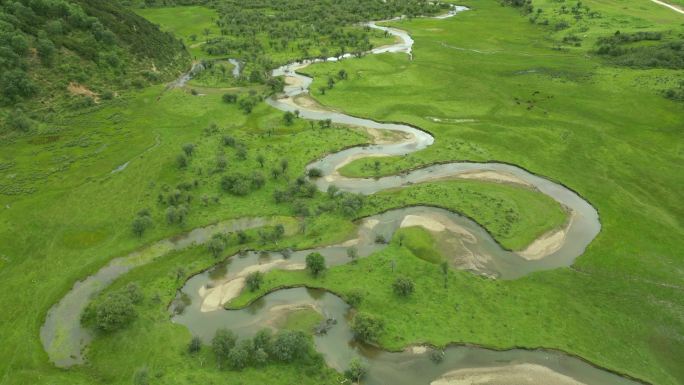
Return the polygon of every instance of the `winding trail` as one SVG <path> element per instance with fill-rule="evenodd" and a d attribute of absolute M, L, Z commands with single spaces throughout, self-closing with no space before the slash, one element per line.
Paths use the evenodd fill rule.
<path fill-rule="evenodd" d="M 316 345 L 331 366 L 343 370 L 353 356 L 362 356 L 370 362 L 369 383 L 418 384 L 460 384 L 467 377 L 471 383 L 490 383 L 492 372 L 520 379 L 520 384 L 548 383 L 597 384 L 634 384 L 629 380 L 599 369 L 579 359 L 559 352 L 515 349 L 502 352 L 475 347 L 450 347 L 446 349 L 444 365 L 433 365 L 423 347 L 392 353 L 353 343 L 347 318 L 350 308 L 342 299 L 330 293 L 299 288 L 274 291 L 244 310 L 224 311 L 223 306 L 239 294 L 244 285 L 244 278 L 249 272 L 276 269 L 302 269 L 305 256 L 314 250 L 325 254 L 328 265 L 333 266 L 349 262 L 346 252 L 351 245 L 358 248 L 360 257 L 365 257 L 384 247 L 373 242 L 379 234 L 388 239 L 400 227 L 421 226 L 434 233 L 441 233 L 455 252 L 451 266 L 503 279 L 515 279 L 531 272 L 571 265 L 601 230 L 597 211 L 579 195 L 562 185 L 510 164 L 457 162 L 429 166 L 403 174 L 375 179 L 342 177 L 337 170 L 354 159 L 375 156 L 399 156 L 422 150 L 434 143 L 433 136 L 418 128 L 403 124 L 383 123 L 300 104 L 296 100 L 307 95 L 312 79 L 297 72 L 311 63 L 342 60 L 352 56 L 348 54 L 340 57 L 291 63 L 274 70 L 273 76 L 285 76 L 288 84 L 280 97 L 266 100 L 270 105 L 282 111 L 299 110 L 301 118 L 313 120 L 329 119 L 334 122 L 378 131 L 387 130 L 397 133 L 392 141 L 351 148 L 327 156 L 306 166 L 321 169 L 324 177 L 316 180 L 317 187 L 324 192 L 331 184 L 346 192 L 369 194 L 419 183 L 452 178 L 478 179 L 493 182 L 512 183 L 534 189 L 555 199 L 569 211 L 572 219 L 564 227 L 541 237 L 526 250 L 516 253 L 502 249 L 481 226 L 467 218 L 439 208 L 420 206 L 392 210 L 362 220 L 356 238 L 339 245 L 298 251 L 288 258 L 249 253 L 189 279 L 179 293 L 190 297 L 191 303 L 180 308 L 177 300 L 172 305 L 173 321 L 187 326 L 193 333 L 208 341 L 216 329 L 227 324 L 240 335 L 247 336 L 264 327 L 272 326 L 276 317 L 305 308 L 319 311 L 341 322 L 326 335 L 315 337 Z M 218 231 L 247 229 L 268 224 L 268 219 L 246 218 L 194 230 L 184 236 L 161 241 L 123 257 L 113 260 L 94 275 L 77 284 L 49 313 L 41 331 L 42 342 L 51 359 L 57 366 L 66 367 L 84 362 L 83 351 L 93 336 L 80 326 L 79 318 L 90 298 L 123 274 L 174 250 L 205 242 Z M 399 43 L 374 49 L 368 54 L 403 53 L 411 56 L 414 42 L 407 32 L 369 22 L 368 27 L 385 31 L 399 38 Z M 197 69 L 194 65 L 192 70 L 169 87 L 182 87 Z M 443 19 L 464 11 L 466 7 L 454 7 Z"/>

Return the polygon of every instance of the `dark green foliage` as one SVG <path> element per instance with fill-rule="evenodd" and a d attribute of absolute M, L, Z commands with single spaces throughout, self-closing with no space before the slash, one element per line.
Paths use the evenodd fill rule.
<path fill-rule="evenodd" d="M 222 100 L 226 103 L 233 104 L 237 102 L 238 96 L 238 95 L 231 93 L 225 93 L 224 95 L 223 93 Z"/>
<path fill-rule="evenodd" d="M 360 289 L 356 289 L 351 291 L 345 296 L 347 303 L 353 307 L 357 307 L 362 303 L 364 294 L 363 293 Z"/>
<path fill-rule="evenodd" d="M 232 369 L 237 370 L 241 370 L 245 368 L 249 363 L 251 352 L 251 343 L 248 341 L 242 341 L 230 351 L 227 358 L 228 363 Z"/>
<path fill-rule="evenodd" d="M 194 152 L 195 148 L 195 145 L 191 143 L 187 143 L 182 146 L 183 152 L 184 152 L 186 156 L 192 156 Z"/>
<path fill-rule="evenodd" d="M 356 24 L 363 21 L 385 19 L 400 15 L 413 16 L 439 13 L 446 7 L 441 4 L 418 0 L 405 0 L 386 2 L 379 0 L 347 0 L 343 1 L 325 0 L 313 2 L 305 0 L 258 0 L 249 2 L 233 1 L 223 1 L 218 9 L 221 18 L 217 21 L 221 33 L 220 37 L 209 39 L 203 48 L 208 54 L 224 56 L 228 54 L 247 60 L 247 64 L 251 69 L 248 80 L 254 84 L 272 80 L 265 75 L 272 65 L 271 53 L 294 52 L 295 57 L 311 57 L 314 51 L 320 51 L 320 56 L 338 56 L 346 52 L 359 53 L 371 49 L 368 30 L 342 30 L 342 27 Z M 280 87 L 269 83 L 275 93 Z"/>
<path fill-rule="evenodd" d="M 188 353 L 193 354 L 194 354 L 198 353 L 201 349 L 202 345 L 201 340 L 198 336 L 193 336 L 191 340 L 188 345 Z"/>
<path fill-rule="evenodd" d="M 321 170 L 317 168 L 311 168 L 307 170 L 307 176 L 310 178 L 319 178 L 323 175 L 322 170 Z"/>
<path fill-rule="evenodd" d="M 246 285 L 249 290 L 250 291 L 254 292 L 254 291 L 258 290 L 263 282 L 263 273 L 256 271 L 257 272 L 250 273 L 246 278 Z"/>
<path fill-rule="evenodd" d="M 375 342 L 384 330 L 384 322 L 380 319 L 368 313 L 358 312 L 351 323 L 351 328 L 356 338 L 364 342 Z"/>
<path fill-rule="evenodd" d="M 348 370 L 347 368 L 344 373 L 345 377 L 353 383 L 359 383 L 363 377 L 368 373 L 368 367 L 366 363 L 362 362 L 359 358 L 356 357 L 351 360 Z"/>
<path fill-rule="evenodd" d="M 188 159 L 186 155 L 184 154 L 179 154 L 176 158 L 176 164 L 179 169 L 184 169 L 187 167 L 188 163 Z"/>
<path fill-rule="evenodd" d="M 404 277 L 396 278 L 392 285 L 394 293 L 399 296 L 407 297 L 413 293 L 414 289 L 414 285 L 413 281 L 409 278 Z"/>
<path fill-rule="evenodd" d="M 288 111 L 284 113 L 283 119 L 286 126 L 290 126 L 293 124 L 295 117 L 295 116 L 292 112 Z"/>
<path fill-rule="evenodd" d="M 116 1 L 98 0 L 35 0 L 31 1 L 0 1 L 0 96 L 0 102 L 10 104 L 29 99 L 37 95 L 52 98 L 66 95 L 65 83 L 72 82 L 100 87 L 115 85 L 119 90 L 134 85 L 133 77 L 145 70 L 153 63 L 160 73 L 148 71 L 155 81 L 172 76 L 189 62 L 182 45 L 171 35 L 160 31 L 157 27 L 124 7 Z M 38 54 L 39 61 L 31 60 L 31 50 Z M 60 64 L 60 71 L 56 72 L 46 69 Z"/>
<path fill-rule="evenodd" d="M 131 227 L 133 232 L 136 236 L 141 237 L 144 233 L 152 224 L 152 219 L 148 210 L 140 211 L 133 221 Z"/>
<path fill-rule="evenodd" d="M 523 14 L 528 14 L 532 12 L 533 10 L 532 0 L 500 0 L 503 5 L 511 6 L 512 7 L 519 8 Z"/>
<path fill-rule="evenodd" d="M 302 332 L 296 331 L 289 331 L 282 331 L 277 334 L 271 346 L 271 354 L 276 360 L 284 362 L 291 362 L 304 356 L 308 350 L 308 344 L 306 336 Z"/>
<path fill-rule="evenodd" d="M 315 277 L 319 275 L 326 269 L 325 262 L 325 258 L 319 253 L 314 252 L 307 255 L 306 260 L 306 266 L 310 273 Z"/>
<path fill-rule="evenodd" d="M 598 47 L 595 52 L 599 55 L 606 57 L 611 62 L 617 65 L 639 68 L 659 68 L 684 69 L 684 39 L 680 38 L 672 41 L 662 42 L 664 35 L 660 32 L 654 32 L 644 31 L 633 33 L 621 33 L 618 31 L 610 37 L 600 38 L 597 42 Z M 650 42 L 646 45 L 642 42 Z"/>
<path fill-rule="evenodd" d="M 218 258 L 224 250 L 225 248 L 225 242 L 219 237 L 213 237 L 211 241 L 208 244 L 208 249 L 212 255 L 216 258 Z"/>
<path fill-rule="evenodd" d="M 265 183 L 265 179 L 262 174 L 255 172 L 251 178 L 241 174 L 233 174 L 224 176 L 221 180 L 221 188 L 225 191 L 233 195 L 240 196 L 246 195 L 253 190 L 261 189 Z"/>
<path fill-rule="evenodd" d="M 120 329 L 126 326 L 136 318 L 137 314 L 133 302 L 130 297 L 123 293 L 112 293 L 96 306 L 95 311 L 95 326 L 100 330 L 104 332 L 112 332 Z"/>
<path fill-rule="evenodd" d="M 229 358 L 231 351 L 235 346 L 237 341 L 236 335 L 231 331 L 227 329 L 223 328 L 217 330 L 212 340 L 212 350 L 216 358 L 219 367 L 223 366 Z"/>
<path fill-rule="evenodd" d="M 5 126 L 8 130 L 26 133 L 30 131 L 33 126 L 33 122 L 22 110 L 18 109 L 14 109 L 8 116 L 5 121 Z"/>
<path fill-rule="evenodd" d="M 663 95 L 669 99 L 679 101 L 684 101 L 684 81 L 680 81 L 678 85 L 679 86 L 666 90 Z"/>
<path fill-rule="evenodd" d="M 270 329 L 262 329 L 256 333 L 253 339 L 253 345 L 255 350 L 261 350 L 268 353 L 271 349 L 272 337 L 272 333 Z"/>

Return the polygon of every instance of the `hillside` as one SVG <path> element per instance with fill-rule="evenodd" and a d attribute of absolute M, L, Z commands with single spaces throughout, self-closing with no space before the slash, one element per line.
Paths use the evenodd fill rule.
<path fill-rule="evenodd" d="M 153 24 L 114 2 L 99 0 L 38 0 L 4 1 L 0 2 L 0 114 L 3 131 L 28 131 L 37 126 L 36 121 L 49 121 L 53 112 L 96 104 L 102 99 L 111 99 L 124 90 L 143 87 L 175 76 L 188 65 L 189 58 L 182 44 L 173 35 L 162 32 Z"/>

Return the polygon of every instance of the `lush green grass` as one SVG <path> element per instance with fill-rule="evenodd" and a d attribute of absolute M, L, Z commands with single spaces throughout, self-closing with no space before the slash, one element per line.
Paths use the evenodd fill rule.
<path fill-rule="evenodd" d="M 408 249 L 395 245 L 357 264 L 333 269 L 318 281 L 297 272 L 275 272 L 266 276 L 267 288 L 287 283 L 307 283 L 344 293 L 360 286 L 367 292 L 361 308 L 385 319 L 389 325 L 380 342 L 391 348 L 422 341 L 443 344 L 452 341 L 479 343 L 498 347 L 541 346 L 564 349 L 594 362 L 656 383 L 678 384 L 684 377 L 678 357 L 684 355 L 682 311 L 682 213 L 678 193 L 684 173 L 679 135 L 684 122 L 681 106 L 655 95 L 652 76 L 670 79 L 674 72 L 662 70 L 645 72 L 614 68 L 586 55 L 584 48 L 560 52 L 550 50 L 556 38 L 494 1 L 472 1 L 473 10 L 446 21 L 416 20 L 401 23 L 416 39 L 414 62 L 400 55 L 382 55 L 311 68 L 323 81 L 343 66 L 351 76 L 318 100 L 364 116 L 412 123 L 435 133 L 437 143 L 419 154 L 381 160 L 381 175 L 436 161 L 468 159 L 508 161 L 553 178 L 577 190 L 599 209 L 604 230 L 572 268 L 538 273 L 516 281 L 490 281 L 465 273 L 451 272 L 448 291 L 442 288 L 438 267 L 413 257 Z M 211 173 L 220 152 L 229 159 L 228 173 L 260 170 L 255 154 L 264 154 L 268 170 L 283 157 L 289 158 L 288 178 L 294 179 L 309 161 L 331 151 L 367 140 L 364 135 L 345 129 L 318 130 L 299 120 L 292 127 L 282 125 L 282 114 L 260 104 L 250 116 L 220 101 L 219 91 L 196 97 L 176 90 L 161 95 L 161 87 L 153 87 L 74 116 L 61 116 L 40 135 L 16 138 L 0 144 L 0 296 L 1 314 L 0 384 L 46 383 L 55 384 L 130 383 L 134 372 L 145 364 L 166 383 L 256 382 L 329 383 L 339 380 L 327 370 L 308 373 L 299 366 L 274 366 L 233 376 L 217 371 L 206 348 L 200 359 L 189 359 L 184 353 L 190 333 L 169 321 L 165 305 L 182 283 L 174 278 L 179 267 L 192 272 L 214 263 L 203 248 L 168 256 L 129 273 L 111 288 L 138 281 L 148 299 L 159 293 L 162 302 L 141 305 L 141 316 L 129 329 L 95 341 L 88 354 L 92 365 L 67 371 L 57 370 L 48 362 L 37 335 L 47 310 L 79 279 L 90 274 L 112 258 L 161 238 L 222 219 L 246 216 L 292 215 L 291 205 L 274 205 L 271 193 L 288 182 L 269 178 L 264 188 L 245 197 L 224 196 L 218 186 L 221 173 Z M 556 204 L 526 189 L 471 181 L 453 181 L 418 186 L 369 198 L 359 216 L 406 204 L 437 204 L 466 213 L 485 226 L 504 247 L 517 248 L 565 219 Z M 650 3 L 630 0 L 623 2 L 588 2 L 593 7 L 618 14 L 627 8 L 633 24 L 681 26 L 678 14 Z M 166 187 L 196 180 L 190 212 L 185 225 L 167 225 L 156 196 Z M 348 219 L 332 214 L 309 220 L 306 233 L 293 237 L 291 245 L 297 247 L 334 241 L 353 230 Z M 418 285 L 414 297 L 400 302 L 390 291 L 389 259 L 397 260 L 397 274 L 410 275 Z M 137 210 L 150 207 L 155 224 L 140 240 L 130 233 L 130 223 Z M 179 171 L 174 163 L 182 144 L 192 142 L 198 146 L 187 170 Z M 238 160 L 234 149 L 219 145 L 223 134 L 233 135 L 248 147 L 248 159 Z M 514 211 L 518 219 L 508 223 L 495 208 L 498 203 Z M 219 204 L 201 205 L 201 196 L 219 197 Z M 313 207 L 328 198 L 319 195 L 309 202 Z M 127 168 L 111 175 L 111 171 L 129 160 Z M 366 173 L 362 163 L 348 166 Z M 216 122 L 217 132 L 203 130 Z M 484 54 L 461 48 L 492 52 Z"/>
<path fill-rule="evenodd" d="M 395 235 L 402 245 L 410 251 L 414 255 L 419 258 L 434 264 L 439 264 L 447 260 L 446 258 L 437 251 L 437 246 L 434 239 L 429 231 L 421 227 L 415 226 L 413 227 L 403 228 L 399 229 Z"/>
<path fill-rule="evenodd" d="M 205 41 L 214 37 L 220 36 L 220 31 L 215 22 L 218 17 L 217 12 L 213 9 L 202 6 L 183 6 L 179 7 L 150 8 L 136 9 L 135 12 L 154 23 L 159 24 L 162 30 L 171 32 L 183 40 L 193 59 L 200 59 L 210 57 L 201 48 Z"/>
<path fill-rule="evenodd" d="M 159 239 L 219 220 L 248 216 L 292 215 L 291 205 L 274 205 L 273 191 L 289 183 L 284 177 L 274 180 L 269 177 L 263 188 L 245 197 L 233 197 L 221 192 L 219 184 L 222 173 L 214 172 L 217 156 L 224 156 L 228 161 L 227 173 L 260 171 L 265 174 L 283 158 L 290 160 L 286 179 L 291 180 L 302 173 L 305 164 L 327 152 L 368 140 L 364 134 L 342 128 L 324 129 L 312 128 L 306 121 L 298 120 L 291 126 L 284 126 L 281 113 L 261 104 L 248 116 L 235 106 L 222 103 L 220 91 L 199 96 L 176 90 L 163 93 L 161 87 L 152 87 L 72 116 L 64 116 L 47 133 L 19 138 L 3 145 L 0 159 L 4 193 L 0 197 L 3 214 L 0 219 L 0 274 L 3 289 L 0 301 L 5 309 L 2 318 L 4 346 L 16 348 L 0 350 L 4 381 L 11 384 L 39 383 L 41 376 L 49 376 L 52 383 L 91 383 L 102 377 L 126 383 L 138 367 L 161 350 L 155 341 L 168 340 L 180 345 L 185 336 L 160 335 L 178 332 L 179 328 L 170 324 L 154 327 L 161 334 L 151 333 L 149 341 L 140 337 L 151 328 L 147 323 L 131 340 L 114 337 L 96 341 L 90 352 L 93 363 L 89 370 L 58 371 L 49 363 L 38 338 L 38 332 L 47 311 L 78 280 L 93 272 L 112 258 Z M 500 201 L 514 209 L 520 218 L 534 218 L 537 211 L 529 210 L 525 200 L 541 202 L 537 209 L 548 210 L 548 218 L 557 218 L 558 207 L 529 191 L 503 196 L 493 184 L 463 182 L 464 196 L 468 197 L 471 213 L 481 223 L 492 222 L 491 231 L 496 234 L 498 212 L 492 206 Z M 292 243 L 293 248 L 344 238 L 354 229 L 349 219 L 330 214 L 308 220 L 304 241 Z M 157 196 L 185 181 L 193 185 L 196 179 L 198 184 L 188 192 L 194 197 L 185 224 L 167 225 L 164 215 L 165 206 L 157 202 Z M 429 186 L 419 186 L 416 196 L 384 194 L 369 201 L 363 215 L 401 206 L 406 201 L 432 203 Z M 129 226 L 136 212 L 144 207 L 150 209 L 154 223 L 141 239 L 133 236 Z M 196 144 L 188 169 L 178 170 L 175 159 L 184 143 Z M 232 135 L 247 148 L 247 160 L 238 159 L 235 148 L 221 145 L 222 135 Z M 518 239 L 532 239 L 539 228 L 525 229 L 525 220 L 511 224 Z M 328 198 L 321 194 L 308 203 L 314 208 Z M 141 351 L 123 347 L 121 343 L 142 343 Z M 173 295 L 180 282 L 172 282 L 167 295 Z M 202 203 L 202 196 L 219 199 L 217 203 Z M 256 155 L 261 154 L 266 158 L 263 172 Z M 168 318 L 156 314 L 155 321 L 168 323 Z M 140 273 L 155 277 L 155 270 L 144 270 Z M 111 172 L 127 162 L 127 167 L 116 173 Z M 146 286 L 152 279 L 140 279 L 141 286 Z M 203 265 L 188 265 L 187 272 Z M 168 362 L 170 366 L 183 357 L 179 356 Z M 154 311 L 165 315 L 162 305 Z M 124 357 L 112 355 L 117 348 Z M 206 130 L 213 123 L 217 124 L 215 130 Z M 544 224 L 553 228 L 553 220 Z"/>
<path fill-rule="evenodd" d="M 4 349 L 0 351 L 3 381 L 17 384 L 38 382 L 40 377 L 49 375 L 54 384 L 62 377 L 65 383 L 92 383 L 94 377 L 86 377 L 55 370 L 48 362 L 37 335 L 47 311 L 78 280 L 96 270 L 110 259 L 153 241 L 202 225 L 233 217 L 289 214 L 290 207 L 273 205 L 272 190 L 287 181 L 268 181 L 264 188 L 248 197 L 234 198 L 223 195 L 217 186 L 219 175 L 207 176 L 193 193 L 196 197 L 186 224 L 170 226 L 165 223 L 162 206 L 157 206 L 156 197 L 165 184 L 173 186 L 182 181 L 198 179 L 196 167 L 180 173 L 175 166 L 175 158 L 184 142 L 197 142 L 197 154 L 190 164 L 214 163 L 217 136 L 203 136 L 203 131 L 212 121 L 246 142 L 249 149 L 248 161 L 236 161 L 231 153 L 229 170 L 251 170 L 257 168 L 254 153 L 262 147 L 270 165 L 287 153 L 291 178 L 300 173 L 306 163 L 326 152 L 366 140 L 362 134 L 343 129 L 311 130 L 306 122 L 301 122 L 280 131 L 281 114 L 262 104 L 250 115 L 245 115 L 234 107 L 221 102 L 219 95 L 194 96 L 178 91 L 168 92 L 159 98 L 161 87 L 150 89 L 82 115 L 64 119 L 50 136 L 26 137 L 2 146 L 0 163 L 11 165 L 2 170 L 2 178 L 18 195 L 0 195 L 0 244 L 2 292 L 0 300 L 4 309 L 2 317 Z M 136 212 L 145 207 L 151 208 L 154 219 L 154 226 L 140 239 L 131 234 L 130 224 Z M 203 207 L 199 199 L 204 193 L 219 197 L 219 203 Z M 326 233 L 314 225 L 308 235 L 313 242 L 324 239 Z M 351 230 L 351 223 L 336 221 L 324 226 Z M 308 144 L 299 151 L 283 151 L 294 143 Z M 112 170 L 129 161 L 128 165 L 122 172 L 111 174 Z M 334 142 L 325 141 L 334 136 Z"/>
<path fill-rule="evenodd" d="M 237 81 L 232 73 L 234 66 L 233 64 L 226 60 L 221 60 L 212 63 L 209 69 L 201 72 L 196 76 L 191 79 L 188 83 L 189 86 L 194 86 L 216 88 L 236 86 Z"/>
<path fill-rule="evenodd" d="M 370 214 L 392 208 L 423 204 L 439 206 L 466 215 L 480 224 L 505 248 L 511 250 L 522 250 L 535 239 L 551 229 L 557 228 L 564 224 L 567 216 L 562 207 L 551 198 L 529 189 L 512 185 L 466 180 L 450 180 L 452 181 L 423 183 L 399 190 L 384 192 L 370 196 L 366 205 L 362 210 L 362 214 Z M 537 213 L 544 213 L 543 217 Z"/>
<path fill-rule="evenodd" d="M 222 36 L 216 22 L 219 16 L 216 10 L 202 6 L 180 6 L 178 7 L 160 7 L 136 9 L 138 14 L 159 25 L 162 29 L 173 33 L 184 41 L 193 59 L 205 59 L 215 57 L 201 48 L 208 40 Z M 306 55 L 294 48 L 285 50 L 271 46 L 269 37 L 265 34 L 260 34 L 255 38 L 264 49 L 263 54 L 276 63 L 283 63 L 305 57 L 315 57 L 323 54 L 334 55 L 333 47 L 328 47 L 326 41 L 312 41 L 301 39 L 294 39 L 288 42 L 290 46 L 295 47 L 301 45 L 312 45 Z M 381 46 L 393 42 L 392 38 L 385 36 L 383 32 L 373 31 L 368 31 L 370 43 L 374 46 Z M 242 57 L 244 53 L 236 51 L 227 55 L 219 55 L 248 60 L 252 58 Z M 339 26 L 342 32 L 359 31 L 359 27 L 345 26 Z M 248 62 L 247 64 L 250 68 L 255 63 Z"/>
<path fill-rule="evenodd" d="M 401 55 L 383 55 L 312 67 L 306 70 L 317 77 L 313 90 L 324 83 L 328 75 L 344 67 L 351 76 L 324 95 L 314 94 L 321 103 L 374 119 L 409 122 L 433 132 L 436 144 L 421 152 L 398 158 L 380 158 L 380 175 L 438 161 L 459 160 L 510 162 L 563 183 L 586 197 L 599 211 L 604 229 L 573 268 L 539 274 L 515 282 L 530 302 L 534 291 L 544 286 L 549 299 L 557 293 L 559 302 L 571 307 L 595 306 L 598 310 L 588 329 L 586 313 L 544 305 L 545 317 L 565 316 L 561 332 L 560 323 L 537 333 L 553 330 L 559 335 L 533 344 L 552 345 L 580 354 L 593 361 L 657 383 L 681 383 L 684 375 L 676 357 L 684 355 L 684 344 L 675 336 L 683 334 L 681 285 L 682 276 L 682 210 L 678 197 L 684 174 L 680 141 L 684 118 L 681 105 L 665 99 L 656 92 L 651 76 L 667 79 L 682 75 L 672 70 L 643 71 L 611 66 L 587 53 L 589 47 L 555 52 L 554 32 L 529 23 L 516 9 L 503 7 L 492 1 L 471 1 L 472 10 L 447 21 L 415 20 L 397 24 L 410 31 L 416 42 L 413 62 Z M 619 19 L 629 28 L 681 31 L 681 15 L 648 2 L 631 1 L 617 2 L 586 1 L 611 21 L 605 32 L 612 31 Z M 375 175 L 374 160 L 357 160 L 342 171 L 354 175 Z M 533 338 L 529 327 L 516 327 L 508 338 L 515 338 L 516 344 L 529 345 Z M 519 322 L 525 314 L 505 316 L 506 322 Z M 466 340 L 493 343 L 476 335 Z M 612 299 L 609 293 L 621 293 Z M 577 343 L 587 341 L 583 349 Z"/>

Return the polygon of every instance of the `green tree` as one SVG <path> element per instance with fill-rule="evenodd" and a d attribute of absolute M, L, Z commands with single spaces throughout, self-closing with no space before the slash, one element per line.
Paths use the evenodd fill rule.
<path fill-rule="evenodd" d="M 144 233 L 152 224 L 152 218 L 148 215 L 137 215 L 133 221 L 131 225 L 132 231 L 136 236 L 141 237 Z"/>
<path fill-rule="evenodd" d="M 278 333 L 273 342 L 271 348 L 271 353 L 274 358 L 283 362 L 291 362 L 304 356 L 308 349 L 307 337 L 302 332 L 285 330 Z"/>
<path fill-rule="evenodd" d="M 228 355 L 227 360 L 231 368 L 235 370 L 242 370 L 248 365 L 249 361 L 250 352 L 245 342 L 247 341 L 243 341 L 236 346 L 230 351 Z"/>
<path fill-rule="evenodd" d="M 137 317 L 137 313 L 134 307 L 133 302 L 130 297 L 120 292 L 116 292 L 106 296 L 103 301 L 96 306 L 95 317 L 95 324 L 98 329 L 104 332 L 112 332 L 121 329 L 131 323 Z"/>
<path fill-rule="evenodd" d="M 23 98 L 28 98 L 36 94 L 38 89 L 30 79 L 27 73 L 19 69 L 14 69 L 12 70 L 4 71 L 0 77 L 0 91 L 6 100 L 11 103 Z"/>
<path fill-rule="evenodd" d="M 51 66 L 54 60 L 56 50 L 55 46 L 52 41 L 46 38 L 41 38 L 37 40 L 36 48 L 37 52 L 40 58 L 42 63 L 47 66 Z"/>
<path fill-rule="evenodd" d="M 351 328 L 356 339 L 365 342 L 376 342 L 377 340 L 384 330 L 384 322 L 380 319 L 370 314 L 362 312 L 358 312 L 354 317 L 351 324 Z"/>
<path fill-rule="evenodd" d="M 315 277 L 321 274 L 326 268 L 325 263 L 325 259 L 320 253 L 314 252 L 307 255 L 306 260 L 306 266 L 310 273 Z"/>
<path fill-rule="evenodd" d="M 223 252 L 225 248 L 225 244 L 223 240 L 222 239 L 218 237 L 214 237 L 209 242 L 207 247 L 210 252 L 214 257 L 214 258 L 218 258 Z"/>
<path fill-rule="evenodd" d="M 236 335 L 231 331 L 225 328 L 221 328 L 216 331 L 214 336 L 212 339 L 212 350 L 216 358 L 219 367 L 222 367 L 229 357 L 231 350 L 235 347 L 237 340 Z"/>
<path fill-rule="evenodd" d="M 246 277 L 246 285 L 249 290 L 249 291 L 253 292 L 258 290 L 263 282 L 263 275 L 260 271 L 256 271 L 251 273 Z"/>
<path fill-rule="evenodd" d="M 295 117 L 295 116 L 292 112 L 288 111 L 284 113 L 283 119 L 286 126 L 290 126 L 293 124 Z"/>

